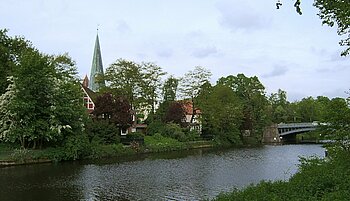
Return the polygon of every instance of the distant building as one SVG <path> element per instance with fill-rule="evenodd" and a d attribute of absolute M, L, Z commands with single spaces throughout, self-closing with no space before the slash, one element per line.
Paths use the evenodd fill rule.
<path fill-rule="evenodd" d="M 85 77 L 81 85 L 82 86 L 82 90 L 84 94 L 83 101 L 84 99 L 84 105 L 86 108 L 89 114 L 90 114 L 94 111 L 95 107 L 95 102 L 97 98 L 97 96 L 96 92 L 98 92 L 101 88 L 105 86 L 105 81 L 103 78 L 104 74 L 102 60 L 101 51 L 100 47 L 98 34 L 97 33 L 95 44 L 92 63 L 90 74 L 90 80 L 87 75 Z M 145 132 L 147 125 L 143 124 L 137 124 L 136 115 L 134 111 L 132 113 L 132 120 L 133 122 L 131 126 L 127 129 L 123 130 L 121 128 L 120 134 L 123 135 L 127 135 L 128 133 L 135 132 Z"/>
<path fill-rule="evenodd" d="M 187 123 L 188 124 L 191 131 L 194 130 L 199 132 L 200 134 L 202 130 L 201 114 L 201 110 L 198 108 L 193 109 L 193 102 L 190 100 L 181 100 L 183 101 L 178 101 L 181 103 L 185 113 L 185 123 Z M 192 118 L 192 123 L 191 121 Z"/>
<path fill-rule="evenodd" d="M 84 101 L 84 105 L 90 115 L 92 113 L 95 107 L 95 103 L 94 103 L 96 99 L 96 93 L 91 90 L 88 86 L 89 86 L 89 80 L 87 76 L 88 75 L 86 75 L 83 81 L 82 86 L 82 90 L 84 94 L 83 101 Z"/>

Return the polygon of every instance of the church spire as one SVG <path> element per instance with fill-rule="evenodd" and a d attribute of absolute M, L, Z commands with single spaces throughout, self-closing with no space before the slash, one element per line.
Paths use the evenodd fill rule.
<path fill-rule="evenodd" d="M 106 85 L 104 80 L 99 80 L 102 78 L 103 79 L 104 74 L 103 69 L 102 59 L 99 41 L 98 33 L 97 32 L 96 38 L 94 51 L 91 69 L 90 75 L 89 88 L 94 91 L 99 91 L 100 88 Z"/>

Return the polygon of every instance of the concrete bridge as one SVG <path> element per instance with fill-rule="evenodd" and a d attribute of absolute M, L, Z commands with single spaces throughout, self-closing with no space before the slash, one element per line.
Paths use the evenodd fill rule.
<path fill-rule="evenodd" d="M 272 143 L 277 142 L 275 143 L 284 142 L 295 142 L 296 140 L 296 135 L 315 130 L 320 125 L 317 123 L 290 123 L 286 124 L 282 123 L 280 124 L 275 124 L 271 126 L 266 129 L 263 135 L 263 142 L 268 143 Z"/>

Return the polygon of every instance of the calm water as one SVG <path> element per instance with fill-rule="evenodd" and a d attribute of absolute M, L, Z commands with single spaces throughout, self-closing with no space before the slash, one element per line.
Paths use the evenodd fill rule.
<path fill-rule="evenodd" d="M 234 149 L 217 151 L 211 150 L 194 150 L 178 153 L 156 154 L 146 155 L 120 160 L 111 160 L 83 162 L 74 162 L 55 164 L 46 164 L 4 168 L 0 169 L 0 200 L 4 201 L 9 200 L 200 200 L 213 198 L 223 191 L 228 191 L 233 188 L 241 188 L 251 183 L 256 183 L 262 180 L 270 180 L 287 179 L 297 171 L 298 156 L 324 156 L 324 149 L 319 145 L 285 145 L 283 146 L 266 146 L 259 148 Z"/>

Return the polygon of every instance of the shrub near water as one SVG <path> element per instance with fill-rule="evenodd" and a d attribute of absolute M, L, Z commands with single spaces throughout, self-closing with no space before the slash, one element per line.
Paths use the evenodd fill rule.
<path fill-rule="evenodd" d="M 270 200 L 324 200 L 349 200 L 350 196 L 350 160 L 348 152 L 344 152 L 329 160 L 313 158 L 307 159 L 301 159 L 301 163 L 299 171 L 288 181 L 264 182 L 258 183 L 260 184 L 250 186 L 242 190 L 234 190 L 233 192 L 219 195 L 216 200 Z"/>
<path fill-rule="evenodd" d="M 158 133 L 151 136 L 145 136 L 145 145 L 146 149 L 148 149 L 153 152 L 169 151 L 178 150 L 184 149 L 186 146 L 185 144 L 175 139 L 167 137 L 164 137 Z"/>

